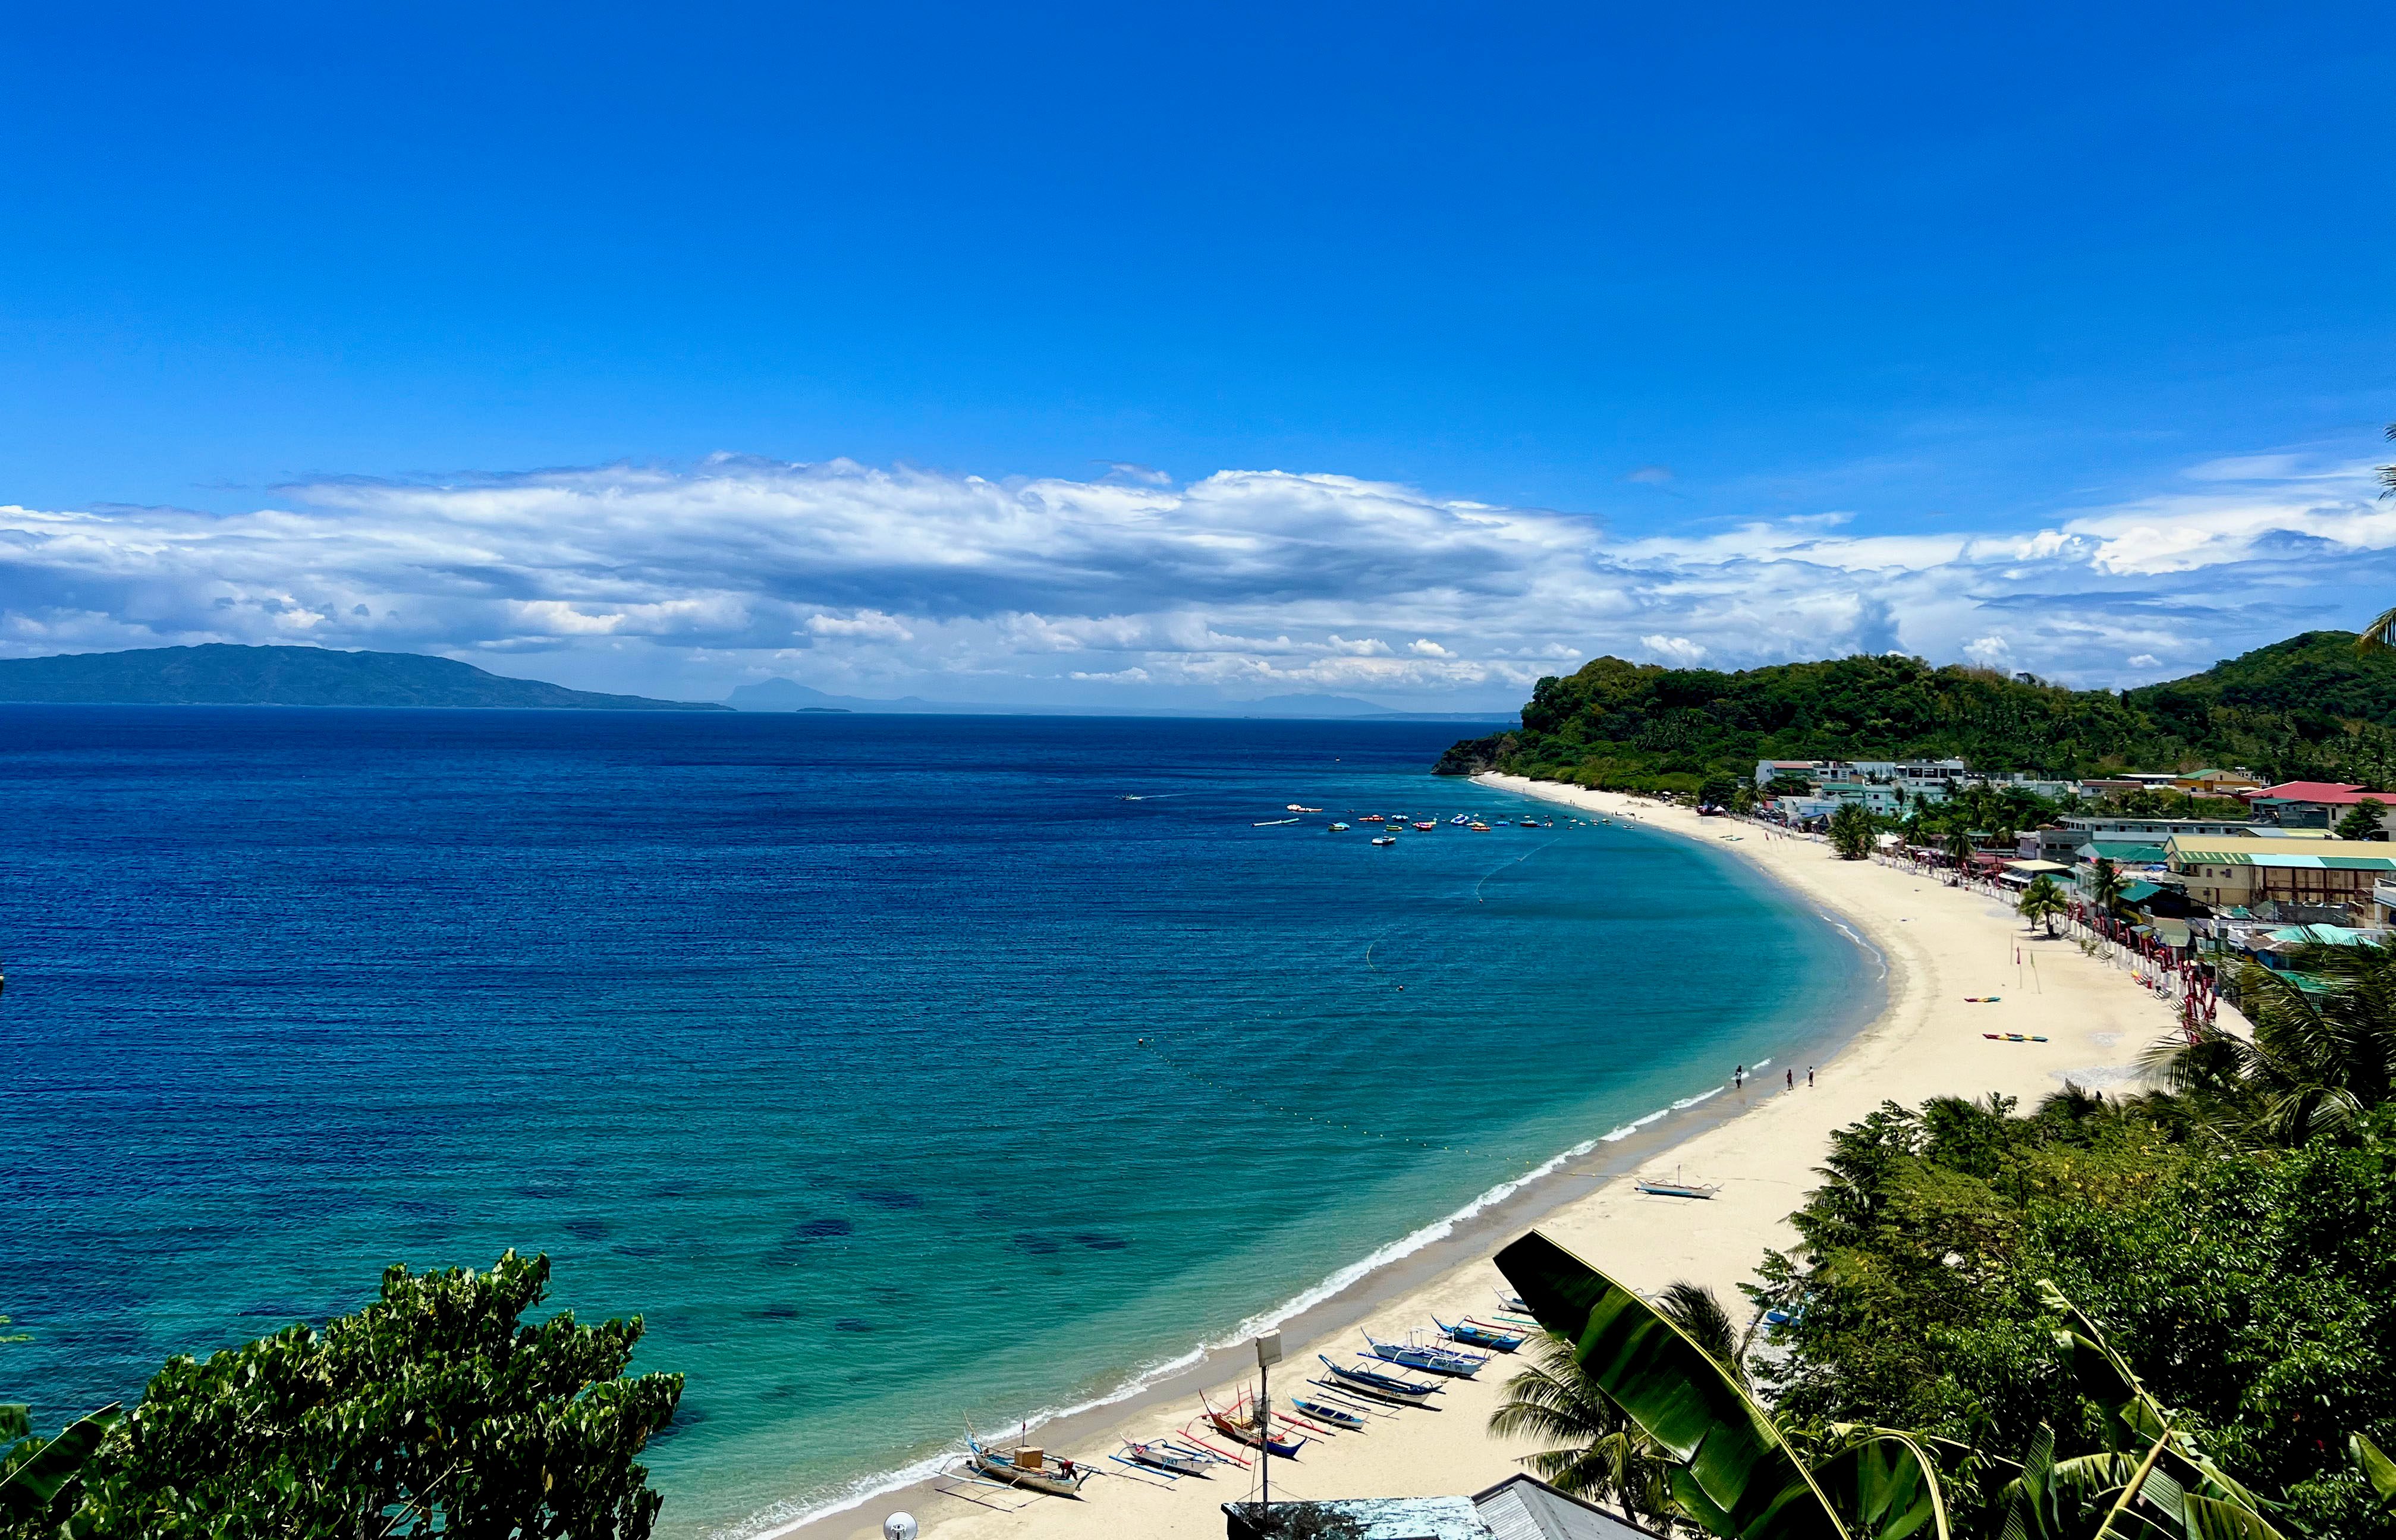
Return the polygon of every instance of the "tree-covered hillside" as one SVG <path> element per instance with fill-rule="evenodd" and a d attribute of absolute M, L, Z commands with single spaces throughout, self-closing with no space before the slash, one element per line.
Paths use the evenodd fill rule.
<path fill-rule="evenodd" d="M 1541 679 L 1524 710 L 1521 731 L 1458 744 L 1440 762 L 1443 774 L 1486 768 L 1623 790 L 1694 790 L 1708 775 L 1750 776 L 1758 759 L 1890 759 L 1962 756 L 1979 768 L 2079 776 L 2121 769 L 2170 769 L 2241 763 L 2270 778 L 2323 777 L 2382 784 L 2396 777 L 2396 653 L 2357 654 L 2351 633 L 2316 631 L 2223 662 L 2199 675 L 2128 692 L 2076 691 L 1964 666 L 1933 667 L 1919 658 L 1867 656 L 1732 672 L 1663 668 L 1601 657 L 1569 677 Z"/>

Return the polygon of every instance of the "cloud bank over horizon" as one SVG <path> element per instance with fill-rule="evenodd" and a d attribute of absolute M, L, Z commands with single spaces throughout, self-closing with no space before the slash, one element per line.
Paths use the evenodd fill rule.
<path fill-rule="evenodd" d="M 838 461 L 797 465 L 723 455 L 686 469 L 609 466 L 421 483 L 332 479 L 281 489 L 275 506 L 228 516 L 171 509 L 0 510 L 0 657 L 232 641 L 432 652 L 592 687 L 714 697 L 743 682 L 782 675 L 839 694 L 1051 704 L 1168 706 L 1328 691 L 1423 709 L 1511 708 L 1535 680 L 1606 652 L 1642 661 L 1728 668 L 1891 649 L 2107 687 L 2173 675 L 2302 629 L 2359 623 L 2396 591 L 2396 505 L 2377 501 L 2371 467 L 2256 454 L 2203 462 L 2147 497 L 2045 517 L 2023 531 L 1857 531 L 1846 514 L 1693 522 L 1676 530 L 1616 535 L 1587 515 L 1481 504 L 1340 475 L 1227 470 L 1180 486 L 1145 467 L 1111 467 L 1101 479 L 1007 481 Z"/>

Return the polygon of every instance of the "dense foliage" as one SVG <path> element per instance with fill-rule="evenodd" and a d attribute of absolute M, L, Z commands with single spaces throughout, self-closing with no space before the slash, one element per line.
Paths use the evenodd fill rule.
<path fill-rule="evenodd" d="M 1760 759 L 1888 759 L 1963 757 L 1980 769 L 2081 776 L 2124 768 L 2195 768 L 2204 764 L 2244 764 L 2273 778 L 2330 778 L 2378 785 L 2396 778 L 2396 653 L 2358 653 L 2351 633 L 2317 631 L 2258 649 L 2192 677 L 2118 694 L 2067 689 L 1977 668 L 1941 667 L 1905 657 L 1860 657 L 1733 672 L 1643 665 L 1601 657 L 1568 677 L 1541 679 L 1524 710 L 1520 731 L 1457 744 L 1440 763 L 1446 774 L 1486 768 L 1617 789 L 1695 793 L 1710 775 L 1750 780 Z"/>
<path fill-rule="evenodd" d="M 206 1360 L 172 1359 L 81 1468 L 79 1500 L 68 1520 L 73 1533 L 110 1540 L 297 1536 L 364 1540 L 403 1534 L 635 1540 L 649 1534 L 660 1502 L 637 1458 L 646 1440 L 671 1420 L 683 1386 L 678 1374 L 623 1375 L 643 1330 L 638 1320 L 586 1327 L 563 1311 L 535 1324 L 523 1319 L 546 1295 L 548 1260 L 507 1254 L 489 1273 L 459 1270 L 419 1276 L 393 1267 L 375 1303 L 317 1329 L 300 1325 Z M 7 1540 L 57 1533 L 46 1517 L 0 1526 Z"/>
<path fill-rule="evenodd" d="M 2050 1279 L 2107 1332 L 2149 1389 L 2203 1434 L 2210 1453 L 2252 1489 L 2280 1494 L 2272 1520 L 2287 1533 L 2328 1536 L 2387 1535 L 2391 1526 L 2347 1454 L 2348 1434 L 2396 1434 L 2396 1116 L 2376 1109 L 2345 1130 L 2290 1148 L 2244 1149 L 2212 1137 L 2176 1097 L 2110 1101 L 2067 1092 L 2025 1118 L 2005 1102 L 1931 1101 L 1916 1112 L 1891 1105 L 1837 1135 L 1823 1186 L 1795 1216 L 1811 1266 L 1769 1256 L 1762 1291 L 1793 1311 L 1755 1365 L 1781 1416 L 1799 1423 L 1869 1422 L 2005 1451 L 2028 1448 L 2043 1422 L 2056 1428 L 2058 1456 L 2096 1450 L 2101 1439 L 2057 1349 L 2039 1280 Z M 1974 1490 L 1964 1482 L 1950 1497 L 1968 1507 Z"/>

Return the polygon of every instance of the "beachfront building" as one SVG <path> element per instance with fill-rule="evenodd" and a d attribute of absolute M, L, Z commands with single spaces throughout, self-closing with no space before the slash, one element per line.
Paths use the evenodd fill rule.
<path fill-rule="evenodd" d="M 1858 803 L 1873 814 L 1895 814 L 1902 810 L 1903 795 L 1894 784 L 1874 782 L 1858 779 L 1824 781 L 1817 789 L 1817 795 L 1835 806 L 1845 802 Z"/>
<path fill-rule="evenodd" d="M 2176 835 L 2230 837 L 2244 835 L 2259 827 L 2243 820 L 2146 818 L 2103 816 L 2074 816 L 2024 835 L 2023 856 L 2067 863 L 2096 859 L 2095 855 L 2083 855 L 2089 845 L 2116 844 L 2153 848 L 2152 856 L 2140 856 L 2140 864 L 2163 865 L 2162 844 Z M 2038 845 L 2033 851 L 2028 843 L 2034 834 Z M 2097 853 L 2121 862 L 2110 851 Z"/>
<path fill-rule="evenodd" d="M 1971 783 L 1984 785 L 1996 790 L 2018 790 L 2047 800 L 2059 802 L 2077 793 L 2080 783 L 2025 773 L 2017 772 L 1971 777 Z"/>
<path fill-rule="evenodd" d="M 2251 793 L 2247 799 L 2258 816 L 2267 817 L 2284 828 L 2330 828 L 2364 800 L 2378 801 L 2384 807 L 2396 808 L 2396 793 L 2369 790 L 2360 785 L 2305 781 L 2283 782 Z M 2383 828 L 2389 822 L 2383 814 Z"/>
<path fill-rule="evenodd" d="M 2374 908 L 2376 884 L 2396 877 L 2396 846 L 2384 843 L 2322 839 L 2292 840 L 2246 835 L 2226 838 L 2175 836 L 2165 844 L 2168 870 L 2184 883 L 2190 897 L 2213 909 L 2249 909 L 2266 902 L 2347 909 L 2360 916 Z"/>
<path fill-rule="evenodd" d="M 1804 760 L 1760 760 L 1753 776 L 1759 789 L 1783 777 L 1805 780 L 1814 790 L 1814 795 L 1838 801 L 1862 801 L 1876 813 L 1918 802 L 1939 803 L 1948 800 L 1954 787 L 1969 779 L 1968 763 L 1961 758 L 1893 762 Z M 1833 786 L 1873 789 L 1873 794 L 1834 794 Z"/>

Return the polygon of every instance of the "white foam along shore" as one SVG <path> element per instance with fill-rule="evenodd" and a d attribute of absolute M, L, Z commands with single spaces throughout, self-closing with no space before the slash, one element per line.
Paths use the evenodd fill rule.
<path fill-rule="evenodd" d="M 1934 1095 L 2001 1093 L 2032 1102 L 2071 1079 L 2108 1084 L 2123 1080 L 2141 1047 L 2171 1027 L 2168 1011 L 2106 962 L 2028 933 L 2009 911 L 1988 897 L 1876 862 L 1838 862 L 1822 844 L 1611 793 L 1485 775 L 1483 784 L 1707 842 L 1798 892 L 1884 960 L 1888 971 L 1884 1008 L 1858 1035 L 1805 1070 L 1694 1095 L 1676 1105 L 1724 1112 L 1671 1148 L 1673 1162 L 1722 1190 L 1705 1203 L 1640 1194 L 1628 1179 L 1613 1179 L 1540 1216 L 1537 1227 L 1643 1289 L 1684 1278 L 1711 1287 L 1736 1310 L 1745 1303 L 1737 1292 L 1766 1248 L 1791 1241 L 1786 1219 L 1808 1188 L 1830 1133 L 1890 1099 L 1911 1104 Z M 1502 1363 L 1473 1381 L 1451 1384 L 1439 1411 L 1404 1412 L 1375 1419 L 1368 1430 L 1309 1443 L 1297 1462 L 1274 1461 L 1274 1492 L 1293 1498 L 1470 1493 L 1505 1478 L 1525 1448 L 1491 1440 L 1484 1430 L 1505 1378 Z M 1245 1496 L 1250 1477 L 1236 1474 L 1204 1483 L 1097 1479 L 1080 1502 L 1041 1499 L 1006 1512 L 915 1487 L 876 1484 L 881 1499 L 804 1521 L 808 1540 L 877 1536 L 885 1509 L 905 1505 L 940 1540 L 1018 1536 L 1219 1535 L 1221 1502 Z M 1237 1355 L 1215 1355 L 1193 1376 L 1187 1354 L 1103 1399 L 1120 1416 L 1075 1418 L 1065 1452 L 1099 1464 L 1123 1440 L 1171 1433 L 1196 1409 L 1195 1388 L 1228 1393 L 1254 1376 Z M 1476 1257 L 1374 1304 L 1359 1324 L 1381 1338 L 1492 1308 L 1499 1275 Z M 1535 1172 L 1339 1271 L 1289 1303 L 1243 1323 L 1232 1342 L 1305 1312 L 1465 1225 L 1538 1175 Z M 1540 1168 L 1550 1173 L 1674 1115 L 1668 1108 L 1581 1143 Z M 1348 1324 L 1289 1348 L 1291 1370 L 1357 1346 Z M 1990 1033 L 2043 1034 L 2045 1043 L 1999 1042 Z M 1175 1396 L 1160 1401 L 1149 1393 L 1159 1380 L 1174 1379 Z"/>

